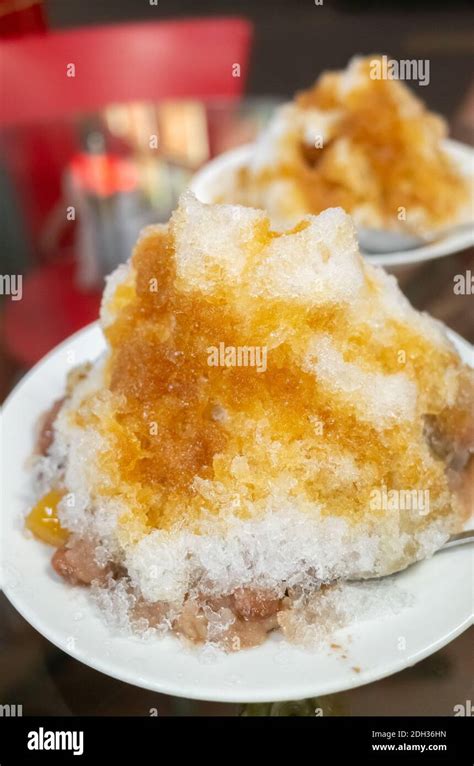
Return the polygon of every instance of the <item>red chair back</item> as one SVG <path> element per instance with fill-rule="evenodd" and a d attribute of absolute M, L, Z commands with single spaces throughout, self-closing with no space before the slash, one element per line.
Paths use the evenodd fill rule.
<path fill-rule="evenodd" d="M 202 98 L 221 97 L 230 98 L 240 96 L 246 79 L 252 24 L 241 18 L 208 19 L 137 23 L 80 28 L 3 41 L 0 45 L 2 76 L 0 99 L 0 125 L 47 121 L 99 109 L 108 103 L 190 97 Z"/>

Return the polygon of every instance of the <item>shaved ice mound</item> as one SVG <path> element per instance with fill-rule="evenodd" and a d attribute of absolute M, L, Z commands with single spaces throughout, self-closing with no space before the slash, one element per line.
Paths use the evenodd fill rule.
<path fill-rule="evenodd" d="M 52 440 L 36 462 L 38 502 L 27 524 L 41 538 L 41 498 L 53 489 L 59 498 L 53 512 L 64 535 L 53 558 L 53 567 L 73 584 L 91 584 L 105 611 L 138 630 L 172 631 L 194 643 L 210 642 L 230 651 L 261 643 L 271 630 L 282 629 L 294 641 L 307 613 L 325 615 L 325 630 L 331 627 L 331 614 L 348 614 L 347 608 L 328 609 L 346 581 L 383 576 L 429 556 L 463 525 L 467 512 L 464 494 L 473 449 L 472 377 L 438 322 L 415 311 L 401 294 L 394 279 L 361 259 L 351 219 L 339 207 L 304 217 L 290 229 L 274 231 L 268 216 L 258 209 L 228 205 L 203 205 L 188 191 L 167 225 L 148 227 L 140 236 L 131 259 L 109 278 L 102 303 L 101 322 L 107 346 L 104 356 L 73 375 L 54 421 Z"/>

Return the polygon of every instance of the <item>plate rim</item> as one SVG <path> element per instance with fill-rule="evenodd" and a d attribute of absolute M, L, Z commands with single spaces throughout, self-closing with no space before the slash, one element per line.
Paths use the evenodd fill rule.
<path fill-rule="evenodd" d="M 425 648 L 404 656 L 385 667 L 382 672 L 376 669 L 364 671 L 353 676 L 350 683 L 346 682 L 328 681 L 320 685 L 315 692 L 314 681 L 308 681 L 289 692 L 275 694 L 256 691 L 249 693 L 230 690 L 226 692 L 222 686 L 218 692 L 212 690 L 199 692 L 194 689 L 167 682 L 148 681 L 144 678 L 136 679 L 133 674 L 121 671 L 114 663 L 104 662 L 97 662 L 78 650 L 68 648 L 55 633 L 38 625 L 37 620 L 28 618 L 28 610 L 19 606 L 9 593 L 2 588 L 5 596 L 10 603 L 29 625 L 56 647 L 77 661 L 101 673 L 124 683 L 158 693 L 192 700 L 242 704 L 290 701 L 341 693 L 379 681 L 416 664 L 444 647 L 473 625 L 473 619 L 468 617 L 461 623 Z"/>

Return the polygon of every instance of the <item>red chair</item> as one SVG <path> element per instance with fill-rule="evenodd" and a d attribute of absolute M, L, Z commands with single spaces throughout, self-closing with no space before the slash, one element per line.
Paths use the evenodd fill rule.
<path fill-rule="evenodd" d="M 53 205 L 60 198 L 62 171 L 78 148 L 73 126 L 75 117 L 96 111 L 109 104 L 130 101 L 156 101 L 169 98 L 238 98 L 242 93 L 247 74 L 252 28 L 248 21 L 238 18 L 207 19 L 157 22 L 81 28 L 1 41 L 0 132 L 5 161 L 25 208 L 26 218 L 33 238 L 38 238 L 42 223 Z M 30 366 L 65 337 L 96 317 L 99 296 L 86 296 L 71 284 L 72 269 L 62 264 L 41 266 L 28 274 L 23 286 L 23 299 L 17 302 L 7 301 L 5 306 L 4 333 L 6 347 L 20 363 Z M 235 76 L 235 64 L 240 65 L 240 77 Z"/>
<path fill-rule="evenodd" d="M 247 71 L 251 26 L 247 20 L 237 18 L 211 19 L 191 20 L 90 27 L 48 33 L 43 35 L 5 41 L 0 44 L 0 57 L 2 69 L 2 87 L 0 103 L 0 125 L 48 121 L 98 109 L 113 102 L 183 98 L 237 97 L 241 94 Z M 240 63 L 240 77 L 234 77 L 232 66 Z"/>

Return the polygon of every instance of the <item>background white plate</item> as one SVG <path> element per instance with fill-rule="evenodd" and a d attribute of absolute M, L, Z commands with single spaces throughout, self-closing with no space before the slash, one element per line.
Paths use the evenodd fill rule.
<path fill-rule="evenodd" d="M 2 584 L 6 596 L 27 621 L 59 648 L 88 665 L 111 676 L 141 687 L 182 697 L 231 702 L 269 701 L 295 699 L 336 692 L 373 681 L 412 665 L 452 640 L 472 623 L 473 602 L 472 583 L 474 555 L 471 546 L 448 550 L 396 576 L 397 585 L 412 596 L 413 604 L 397 614 L 354 624 L 334 634 L 331 639 L 343 647 L 346 658 L 333 649 L 309 651 L 290 646 L 278 636 L 273 636 L 261 647 L 212 659 L 185 647 L 174 637 L 145 641 L 116 634 L 108 627 L 89 600 L 87 590 L 68 586 L 54 574 L 50 566 L 51 548 L 25 536 L 22 529 L 21 514 L 25 507 L 29 477 L 24 465 L 32 449 L 34 423 L 37 418 L 63 391 L 66 371 L 73 365 L 95 357 L 105 346 L 99 326 L 95 323 L 71 337 L 46 356 L 19 384 L 5 403 L 2 421 Z M 472 347 L 458 336 L 450 334 L 462 356 L 472 364 Z"/>
<path fill-rule="evenodd" d="M 232 182 L 235 172 L 247 164 L 253 150 L 253 145 L 247 144 L 219 155 L 200 169 L 192 179 L 189 186 L 199 200 L 205 203 L 212 203 L 226 190 L 232 191 Z M 438 258 L 463 250 L 474 245 L 474 221 L 473 225 L 460 229 L 454 229 L 438 241 L 423 245 L 410 250 L 403 250 L 366 255 L 371 263 L 384 266 L 407 265 Z M 447 139 L 444 144 L 447 151 L 463 173 L 472 175 L 474 171 L 474 150 L 469 146 Z M 380 234 L 379 239 L 384 235 Z"/>

